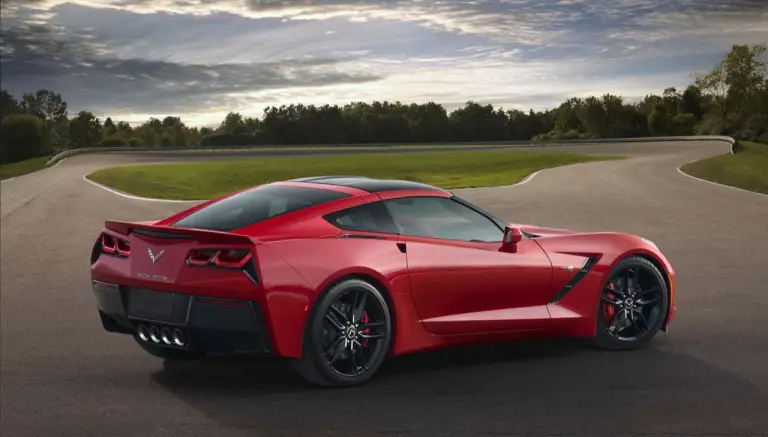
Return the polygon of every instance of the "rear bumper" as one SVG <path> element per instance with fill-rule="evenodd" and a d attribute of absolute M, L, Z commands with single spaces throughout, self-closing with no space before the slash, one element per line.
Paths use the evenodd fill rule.
<path fill-rule="evenodd" d="M 148 328 L 155 327 L 159 330 L 167 328 L 171 331 L 178 329 L 184 334 L 184 346 L 178 346 L 172 342 L 168 344 L 162 340 L 157 342 L 150 339 L 148 343 L 155 346 L 182 349 L 193 349 L 216 353 L 233 353 L 238 352 L 271 354 L 273 350 L 261 310 L 257 303 L 249 300 L 227 299 L 158 291 L 129 287 L 94 280 L 92 287 L 103 326 L 106 331 L 125 334 L 135 335 L 142 324 Z"/>

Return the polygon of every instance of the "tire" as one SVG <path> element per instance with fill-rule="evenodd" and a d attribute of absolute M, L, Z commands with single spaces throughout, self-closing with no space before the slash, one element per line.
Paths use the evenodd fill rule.
<path fill-rule="evenodd" d="M 606 350 L 634 350 L 646 347 L 651 342 L 663 325 L 669 306 L 669 292 L 663 275 L 656 266 L 645 258 L 637 257 L 628 257 L 616 264 L 607 277 L 601 288 L 600 295 L 597 305 L 596 332 L 594 343 L 598 348 Z M 630 323 L 624 329 L 630 329 L 635 334 L 631 337 L 618 338 L 614 333 L 621 330 L 610 331 L 608 316 L 605 312 L 606 306 L 614 307 L 614 313 L 623 324 Z M 625 299 L 617 293 L 626 294 L 624 274 L 628 272 L 640 272 L 639 280 L 640 292 L 632 287 L 633 294 L 628 295 L 629 299 Z M 613 287 L 610 292 L 613 297 L 609 297 L 614 303 L 609 304 L 603 300 L 604 292 L 609 287 Z M 651 304 L 638 305 L 639 302 L 648 302 L 654 299 L 658 299 Z M 628 282 L 634 286 L 634 278 Z M 634 322 L 629 320 L 630 312 Z M 658 291 L 650 291 L 657 287 Z M 617 306 L 614 302 L 622 302 Z M 623 310 L 623 315 L 617 313 Z M 617 282 L 621 287 L 616 287 Z"/>
<path fill-rule="evenodd" d="M 301 359 L 291 361 L 291 366 L 306 380 L 312 384 L 323 387 L 348 387 L 360 385 L 368 381 L 378 370 L 385 359 L 391 345 L 392 333 L 391 311 L 383 294 L 369 282 L 359 279 L 346 279 L 334 285 L 324 293 L 312 309 L 305 328 Z M 352 299 L 361 299 L 365 296 L 362 308 Z M 359 308 L 353 321 L 352 308 Z M 327 355 L 337 355 L 338 359 L 334 360 Z M 338 311 L 338 305 L 342 305 L 343 311 Z M 350 311 L 346 310 L 346 304 L 350 304 Z M 332 353 L 326 354 L 326 349 Z M 365 365 L 359 366 L 362 361 Z"/>
<path fill-rule="evenodd" d="M 134 339 L 144 351 L 158 358 L 169 361 L 188 361 L 200 359 L 204 356 L 204 353 L 196 350 L 183 350 L 149 344 L 134 335 Z"/>

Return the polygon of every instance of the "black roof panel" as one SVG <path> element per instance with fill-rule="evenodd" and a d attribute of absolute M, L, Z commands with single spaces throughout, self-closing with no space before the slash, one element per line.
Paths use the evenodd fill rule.
<path fill-rule="evenodd" d="M 303 182 L 341 186 L 359 189 L 372 193 L 379 192 L 405 190 L 429 190 L 442 191 L 441 189 L 433 186 L 417 182 L 401 180 L 387 180 L 377 179 L 361 176 L 316 176 L 296 179 L 292 179 L 293 182 Z"/>
<path fill-rule="evenodd" d="M 346 175 L 327 175 L 325 176 L 315 176 L 299 178 L 289 180 L 286 182 L 309 182 L 314 183 L 321 180 L 325 179 L 344 178 L 363 178 L 362 176 Z"/>

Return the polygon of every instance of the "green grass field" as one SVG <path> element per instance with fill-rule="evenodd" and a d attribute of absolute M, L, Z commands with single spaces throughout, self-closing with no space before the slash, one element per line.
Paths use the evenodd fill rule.
<path fill-rule="evenodd" d="M 274 146 L 231 147 L 223 146 L 211 146 L 199 147 L 191 146 L 186 149 L 179 151 L 179 153 L 190 152 L 209 152 L 230 151 L 255 151 L 316 150 L 321 150 L 325 151 L 330 150 L 376 150 L 419 148 L 429 149 L 434 148 L 446 149 L 455 148 L 482 148 L 492 146 L 500 147 L 505 145 L 502 143 L 490 142 L 486 144 L 474 143 L 464 144 L 449 144 L 421 143 L 385 145 L 356 145 L 352 146 L 348 145 L 296 145 Z M 142 152 L 143 153 L 168 153 L 168 151 L 163 151 L 161 145 L 156 151 Z M 538 144 L 531 142 L 531 146 L 543 147 L 547 144 Z"/>
<path fill-rule="evenodd" d="M 34 158 L 14 163 L 0 165 L 0 180 L 8 179 L 26 174 L 43 169 L 46 163 L 51 157 L 41 157 L 39 158 Z"/>
<path fill-rule="evenodd" d="M 189 200 L 206 199 L 257 184 L 307 176 L 340 174 L 412 180 L 447 188 L 459 188 L 508 185 L 518 182 L 529 174 L 542 169 L 583 162 L 623 159 L 615 156 L 594 156 L 559 152 L 487 151 L 459 151 L 455 152 L 432 152 L 397 154 L 367 154 L 363 155 L 256 158 L 224 161 L 142 165 L 108 168 L 89 174 L 88 179 L 133 195 L 155 198 Z"/>
<path fill-rule="evenodd" d="M 743 150 L 737 153 L 712 157 L 685 165 L 681 169 L 684 173 L 703 179 L 731 186 L 761 193 L 768 194 L 768 145 L 751 142 L 740 141 L 739 143 L 743 146 Z"/>

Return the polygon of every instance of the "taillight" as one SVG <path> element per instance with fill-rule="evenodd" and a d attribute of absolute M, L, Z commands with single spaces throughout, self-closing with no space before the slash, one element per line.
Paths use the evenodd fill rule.
<path fill-rule="evenodd" d="M 116 252 L 116 239 L 112 236 L 108 234 L 104 233 L 101 239 L 102 249 L 105 253 L 112 254 Z"/>
<path fill-rule="evenodd" d="M 199 267 L 213 267 L 239 269 L 243 269 L 252 257 L 250 250 L 240 249 L 207 249 L 203 250 L 193 250 L 189 252 L 186 261 L 187 265 Z"/>
<path fill-rule="evenodd" d="M 125 257 L 129 256 L 130 252 L 130 244 L 127 240 L 117 239 L 117 250 L 118 254 Z"/>
<path fill-rule="evenodd" d="M 187 258 L 187 264 L 193 266 L 207 266 L 211 264 L 218 251 L 216 250 L 191 250 Z"/>
<path fill-rule="evenodd" d="M 118 238 L 104 232 L 101 236 L 101 247 L 103 252 L 107 254 L 113 255 L 117 255 L 123 257 L 128 257 L 130 253 L 130 243 L 126 240 Z"/>
<path fill-rule="evenodd" d="M 247 263 L 250 258 L 250 252 L 247 250 L 226 250 L 218 253 L 216 257 L 214 257 L 214 264 L 219 267 L 238 268 L 242 268 Z"/>

